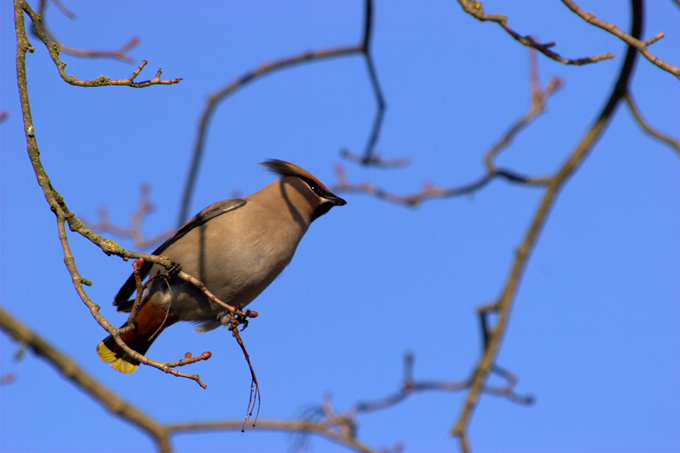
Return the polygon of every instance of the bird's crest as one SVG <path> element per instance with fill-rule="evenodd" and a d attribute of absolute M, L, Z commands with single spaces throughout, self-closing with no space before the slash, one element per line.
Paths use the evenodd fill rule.
<path fill-rule="evenodd" d="M 283 177 L 288 176 L 294 176 L 310 180 L 319 185 L 324 190 L 330 193 L 330 190 L 314 176 L 309 172 L 298 166 L 288 162 L 276 159 L 269 159 L 259 164 L 264 166 L 269 170 Z"/>

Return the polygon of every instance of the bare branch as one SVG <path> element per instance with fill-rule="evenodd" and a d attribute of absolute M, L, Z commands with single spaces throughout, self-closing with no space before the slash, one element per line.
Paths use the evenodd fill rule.
<path fill-rule="evenodd" d="M 135 60 L 126 54 L 139 44 L 139 38 L 133 37 L 125 44 L 118 49 L 113 51 L 97 50 L 89 50 L 79 49 L 63 45 L 55 36 L 47 26 L 45 19 L 45 12 L 47 4 L 47 0 L 41 0 L 37 11 L 41 18 L 42 23 L 42 27 L 46 35 L 51 41 L 59 43 L 61 51 L 72 55 L 91 58 L 111 58 L 120 60 L 129 63 Z M 54 3 L 61 12 L 70 19 L 75 19 L 76 15 L 68 9 L 58 0 L 53 0 Z"/>
<path fill-rule="evenodd" d="M 263 64 L 228 84 L 223 88 L 208 96 L 208 101 L 199 120 L 199 126 L 193 150 L 191 162 L 184 189 L 177 222 L 178 227 L 187 220 L 189 207 L 193 194 L 206 139 L 208 126 L 211 118 L 220 102 L 224 100 L 239 89 L 263 76 L 275 71 L 306 62 L 358 53 L 362 50 L 358 45 L 318 51 L 308 51 L 302 54 L 272 62 Z"/>
<path fill-rule="evenodd" d="M 286 431 L 297 432 L 310 432 L 326 438 L 355 451 L 365 453 L 375 453 L 373 449 L 358 440 L 341 429 L 335 429 L 339 427 L 329 422 L 292 421 L 280 420 L 259 420 L 257 426 L 258 430 Z M 238 420 L 231 421 L 184 423 L 168 425 L 165 427 L 172 433 L 176 433 L 202 431 L 215 431 L 238 430 L 242 429 L 242 421 Z"/>
<path fill-rule="evenodd" d="M 519 34 L 507 25 L 507 16 L 496 14 L 485 14 L 482 3 L 477 0 L 457 0 L 465 12 L 471 15 L 481 21 L 489 21 L 498 23 L 502 28 L 516 40 L 525 46 L 533 48 L 552 59 L 567 65 L 583 65 L 614 58 L 614 54 L 610 52 L 595 56 L 576 59 L 568 59 L 561 56 L 557 53 L 549 49 L 555 45 L 555 43 L 550 43 L 542 44 L 538 43 L 530 36 L 523 36 Z"/>
<path fill-rule="evenodd" d="M 140 197 L 137 209 L 136 209 L 131 216 L 129 228 L 123 228 L 116 225 L 111 222 L 106 207 L 100 207 L 97 212 L 98 219 L 97 223 L 90 222 L 81 216 L 82 221 L 86 227 L 97 233 L 107 232 L 121 238 L 129 238 L 133 239 L 135 249 L 146 249 L 155 246 L 162 241 L 169 237 L 174 232 L 169 230 L 160 233 L 147 239 L 142 233 L 141 229 L 141 225 L 145 218 L 156 209 L 149 199 L 150 187 L 148 184 L 143 184 L 140 188 Z"/>
<path fill-rule="evenodd" d="M 229 329 L 239 345 L 243 353 L 251 374 L 251 388 L 246 413 L 241 431 L 244 432 L 247 423 L 251 416 L 256 403 L 257 403 L 257 412 L 252 426 L 255 427 L 259 414 L 261 402 L 261 398 L 258 381 L 248 353 L 240 336 L 238 328 L 240 320 L 232 313 L 230 317 L 230 324 Z M 246 324 L 247 326 L 247 320 L 245 320 Z"/>
<path fill-rule="evenodd" d="M 396 159 L 384 161 L 376 154 L 375 149 L 382 126 L 386 109 L 386 103 L 378 78 L 372 53 L 371 45 L 373 25 L 373 4 L 372 0 L 365 0 L 364 27 L 361 52 L 365 62 L 372 88 L 376 101 L 377 107 L 373 123 L 369 137 L 361 157 L 355 155 L 347 149 L 341 149 L 341 156 L 351 161 L 357 162 L 363 165 L 370 165 L 384 168 L 388 168 L 399 165 L 399 161 L 403 161 L 403 159 Z"/>
<path fill-rule="evenodd" d="M 433 199 L 448 198 L 471 194 L 480 190 L 497 177 L 516 183 L 531 185 L 537 185 L 546 184 L 540 179 L 533 179 L 505 170 L 497 170 L 493 173 L 489 173 L 470 183 L 456 187 L 442 188 L 434 185 L 428 181 L 423 182 L 421 190 L 409 195 L 398 195 L 385 190 L 367 182 L 355 184 L 348 181 L 343 167 L 338 164 L 334 169 L 337 181 L 332 190 L 338 193 L 368 194 L 384 201 L 411 207 L 419 206 L 423 202 Z"/>
<path fill-rule="evenodd" d="M 385 160 L 374 150 L 367 160 L 363 156 L 352 153 L 349 149 L 344 148 L 340 152 L 340 156 L 344 159 L 350 162 L 365 165 L 369 165 L 378 168 L 387 169 L 400 168 L 410 165 L 411 159 L 407 157 L 389 159 Z"/>
<path fill-rule="evenodd" d="M 376 74 L 372 58 L 369 52 L 372 26 L 372 0 L 365 0 L 365 15 L 363 33 L 360 44 L 355 45 L 307 52 L 268 63 L 265 63 L 250 71 L 208 96 L 208 101 L 199 119 L 199 125 L 194 146 L 190 165 L 184 189 L 177 222 L 178 226 L 183 224 L 186 220 L 195 185 L 207 135 L 207 131 L 211 118 L 219 104 L 239 89 L 256 80 L 273 72 L 300 64 L 324 59 L 357 54 L 363 55 L 366 60 L 372 87 L 375 95 L 378 106 L 371 133 L 361 163 L 374 165 L 380 164 L 380 160 L 372 155 L 379 133 L 385 108 L 385 103 Z"/>
<path fill-rule="evenodd" d="M 170 80 L 161 80 L 161 70 L 159 69 L 153 79 L 147 81 L 139 82 L 134 81 L 146 64 L 146 59 L 141 63 L 131 76 L 125 79 L 113 79 L 103 76 L 87 81 L 80 80 L 73 76 L 68 75 L 65 71 L 66 63 L 62 62 L 59 56 L 61 48 L 59 43 L 51 41 L 45 33 L 41 21 L 41 16 L 32 10 L 25 0 L 17 0 L 17 6 L 27 14 L 31 20 L 36 33 L 47 49 L 63 80 L 72 85 L 83 87 L 116 86 L 128 86 L 136 88 L 143 88 L 152 85 L 167 85 L 179 83 L 182 79 L 178 78 Z M 22 52 L 29 51 L 33 53 L 34 49 L 30 44 L 26 38 L 26 48 Z M 21 28 L 25 31 L 23 24 Z"/>
<path fill-rule="evenodd" d="M 22 343 L 29 345 L 36 354 L 51 364 L 68 380 L 73 382 L 114 414 L 141 428 L 145 432 L 159 445 L 160 452 L 171 452 L 169 437 L 170 431 L 129 403 L 123 400 L 110 390 L 93 378 L 72 360 L 56 349 L 46 341 L 0 307 L 0 326 L 6 333 Z"/>
<path fill-rule="evenodd" d="M 665 143 L 674 149 L 680 157 L 680 141 L 655 129 L 642 117 L 641 113 L 630 92 L 628 92 L 625 96 L 626 103 L 638 124 L 651 136 Z"/>
<path fill-rule="evenodd" d="M 39 184 L 50 207 L 56 216 L 58 233 L 64 256 L 64 262 L 70 274 L 76 291 L 97 322 L 112 335 L 121 348 L 137 360 L 175 375 L 192 379 L 205 388 L 198 375 L 190 375 L 173 370 L 172 366 L 179 366 L 192 362 L 185 359 L 171 364 L 160 363 L 147 358 L 127 347 L 121 340 L 117 329 L 106 320 L 99 312 L 100 307 L 92 301 L 84 290 L 83 285 L 91 285 L 91 282 L 79 273 L 68 240 L 65 226 L 67 222 L 71 231 L 77 232 L 97 245 L 107 254 L 115 254 L 124 258 L 144 258 L 168 267 L 172 264 L 165 258 L 139 254 L 127 251 L 118 246 L 115 242 L 107 240 L 87 229 L 66 206 L 63 198 L 52 185 L 42 163 L 33 125 L 26 78 L 26 52 L 32 49 L 27 37 L 24 22 L 24 10 L 34 19 L 35 14 L 23 0 L 16 0 L 14 17 L 17 40 L 17 78 L 28 153 Z"/>
<path fill-rule="evenodd" d="M 395 392 L 383 398 L 376 400 L 355 403 L 352 413 L 369 412 L 380 410 L 396 405 L 415 393 L 431 391 L 458 392 L 470 388 L 471 383 L 471 379 L 455 381 L 417 381 L 413 379 L 414 356 L 411 354 L 406 354 L 404 358 L 404 374 L 402 387 Z M 497 373 L 507 380 L 508 384 L 500 387 L 492 386 L 487 386 L 481 391 L 496 396 L 504 397 L 516 403 L 526 405 L 533 404 L 534 400 L 532 396 L 526 396 L 518 395 L 514 390 L 517 380 L 515 376 L 509 373 Z"/>
<path fill-rule="evenodd" d="M 134 62 L 134 58 L 126 54 L 138 45 L 140 41 L 138 37 L 133 36 L 124 45 L 117 49 L 109 51 L 105 50 L 95 50 L 81 49 L 64 45 L 60 43 L 60 51 L 74 56 L 90 58 L 108 58 L 120 60 L 127 63 L 131 63 Z M 53 33 L 48 29 L 43 24 L 46 36 L 52 41 L 59 42 L 55 37 Z"/>
<path fill-rule="evenodd" d="M 529 52 L 531 97 L 529 111 L 510 127 L 505 133 L 486 153 L 484 161 L 487 168 L 487 173 L 478 179 L 465 185 L 448 188 L 438 187 L 427 181 L 423 183 L 421 191 L 408 195 L 396 195 L 367 182 L 356 184 L 350 183 L 347 178 L 343 167 L 339 165 L 335 166 L 336 183 L 332 190 L 339 192 L 360 193 L 367 194 L 388 202 L 414 207 L 427 200 L 442 198 L 450 198 L 464 195 L 468 195 L 480 190 L 497 177 L 511 182 L 531 186 L 544 186 L 550 183 L 551 177 L 528 177 L 508 169 L 500 169 L 494 164 L 494 160 L 502 150 L 508 147 L 512 141 L 520 132 L 545 111 L 547 100 L 562 87 L 563 83 L 559 78 L 551 78 L 545 88 L 540 88 L 537 61 L 535 51 L 530 48 Z"/>
<path fill-rule="evenodd" d="M 659 33 L 649 40 L 644 42 L 620 30 L 615 24 L 604 21 L 598 18 L 594 14 L 586 12 L 582 9 L 572 0 L 561 0 L 565 5 L 585 21 L 606 31 L 612 34 L 636 49 L 646 58 L 651 62 L 660 68 L 674 75 L 680 80 L 680 68 L 672 65 L 660 59 L 651 53 L 647 48 L 650 45 L 663 38 L 663 32 Z"/>
<path fill-rule="evenodd" d="M 501 340 L 508 325 L 509 316 L 516 293 L 531 252 L 536 245 L 540 233 L 547 220 L 549 212 L 556 201 L 559 193 L 571 176 L 583 162 L 613 117 L 616 106 L 620 103 L 627 91 L 637 53 L 633 47 L 629 47 L 617 81 L 603 110 L 564 164 L 550 181 L 524 239 L 517 249 L 510 274 L 498 300 L 491 304 L 481 308 L 480 311 L 494 311 L 498 318 L 494 328 L 484 333 L 486 347 L 475 368 L 470 390 L 455 425 L 451 428 L 451 433 L 459 438 L 461 451 L 469 451 L 467 428 L 488 376 L 495 368 L 494 362 L 500 348 Z M 633 0 L 633 20 L 631 35 L 639 37 L 641 33 L 643 14 L 641 0 Z"/>
<path fill-rule="evenodd" d="M 92 377 L 73 361 L 13 317 L 0 306 L 0 328 L 16 340 L 29 346 L 39 356 L 55 367 L 64 377 L 73 382 L 81 389 L 117 416 L 139 427 L 157 443 L 160 452 L 171 452 L 170 435 L 185 432 L 213 430 L 231 430 L 242 429 L 243 422 L 239 420 L 219 422 L 193 423 L 183 423 L 164 426 L 129 403 L 125 401 Z M 268 420 L 259 420 L 257 426 L 259 430 L 300 431 L 310 432 L 329 439 L 358 452 L 373 453 L 373 449 L 362 443 L 343 429 L 338 429 L 338 422 L 334 423 L 327 422 L 317 423 L 302 421 Z M 185 360 L 194 360 L 187 357 Z"/>
<path fill-rule="evenodd" d="M 76 18 L 76 14 L 63 5 L 63 3 L 59 0 L 52 0 L 55 5 L 60 11 L 63 14 L 67 17 L 72 20 Z M 46 3 L 46 0 L 41 0 L 41 4 L 40 7 L 39 12 L 42 16 L 42 11 L 44 8 L 43 3 Z"/>
<path fill-rule="evenodd" d="M 118 329 L 118 334 L 123 334 L 133 330 L 134 328 L 134 321 L 140 308 L 141 308 L 145 286 L 143 285 L 140 271 L 144 261 L 143 259 L 133 261 L 133 274 L 135 279 L 136 289 L 136 296 L 129 315 L 126 325 Z"/>

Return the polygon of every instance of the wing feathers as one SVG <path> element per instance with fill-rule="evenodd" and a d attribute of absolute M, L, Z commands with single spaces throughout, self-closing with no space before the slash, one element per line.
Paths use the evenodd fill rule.
<path fill-rule="evenodd" d="M 161 255 L 165 250 L 184 236 L 191 230 L 200 226 L 212 219 L 225 213 L 239 208 L 246 204 L 246 200 L 240 199 L 231 199 L 218 202 L 211 205 L 200 212 L 181 227 L 175 234 L 156 249 L 152 254 L 155 255 Z M 129 300 L 136 289 L 134 274 L 132 274 L 123 285 L 115 296 L 113 305 L 119 307 L 117 311 L 130 311 L 132 304 Z M 140 276 L 143 280 L 149 273 L 154 263 L 149 262 L 145 262 L 140 271 Z"/>

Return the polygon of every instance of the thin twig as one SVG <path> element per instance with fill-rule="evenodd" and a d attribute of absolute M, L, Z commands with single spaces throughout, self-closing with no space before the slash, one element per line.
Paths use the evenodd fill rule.
<path fill-rule="evenodd" d="M 56 7 L 67 17 L 72 20 L 76 18 L 76 14 L 63 5 L 63 3 L 59 0 L 52 0 Z M 43 12 L 41 11 L 45 8 L 42 4 L 46 2 L 46 0 L 41 0 L 41 5 L 39 12 L 42 16 Z"/>
<path fill-rule="evenodd" d="M 134 58 L 126 54 L 138 45 L 140 41 L 138 37 L 133 36 L 123 45 L 118 49 L 110 51 L 104 50 L 96 50 L 80 49 L 64 45 L 60 43 L 60 48 L 61 52 L 67 53 L 73 56 L 92 58 L 108 58 L 120 60 L 127 63 L 131 63 L 134 62 Z M 49 39 L 56 42 L 59 42 L 50 31 L 45 27 L 45 32 Z"/>
<path fill-rule="evenodd" d="M 365 0 L 365 15 L 363 33 L 360 44 L 307 52 L 260 65 L 208 96 L 208 100 L 199 120 L 199 124 L 186 181 L 184 188 L 177 221 L 178 226 L 184 224 L 188 217 L 189 207 L 191 202 L 206 141 L 208 128 L 211 119 L 219 104 L 238 90 L 250 83 L 276 71 L 300 64 L 324 59 L 358 54 L 362 54 L 366 60 L 372 87 L 378 104 L 378 108 L 366 150 L 372 150 L 379 134 L 385 107 L 385 103 L 368 49 L 370 45 L 372 24 L 372 0 Z M 380 164 L 379 160 L 372 158 L 369 153 L 365 159 L 370 165 Z"/>
<path fill-rule="evenodd" d="M 365 165 L 369 165 L 381 168 L 392 168 L 404 165 L 408 163 L 408 159 L 395 159 L 383 160 L 375 150 L 381 130 L 387 105 L 378 78 L 371 47 L 373 24 L 373 4 L 372 0 L 365 0 L 364 25 L 361 50 L 369 77 L 376 102 L 376 111 L 368 140 L 361 156 L 355 155 L 349 150 L 345 148 L 340 151 L 340 155 L 347 160 Z"/>
<path fill-rule="evenodd" d="M 198 175 L 198 171 L 203 153 L 205 141 L 207 137 L 207 131 L 211 118 L 220 102 L 224 100 L 239 89 L 263 76 L 282 69 L 306 62 L 352 54 L 360 52 L 361 48 L 357 46 L 351 46 L 319 51 L 309 51 L 299 55 L 264 64 L 245 74 L 209 96 L 207 103 L 199 119 L 199 125 L 192 154 L 191 162 L 183 192 L 177 223 L 178 227 L 186 222 L 193 193 Z"/>
<path fill-rule="evenodd" d="M 614 58 L 614 54 L 610 52 L 595 56 L 576 59 L 568 59 L 561 56 L 557 53 L 549 49 L 555 45 L 555 43 L 549 43 L 545 44 L 537 43 L 532 36 L 522 36 L 507 25 L 507 16 L 496 14 L 485 14 L 482 3 L 477 0 L 457 0 L 464 11 L 481 21 L 489 21 L 497 23 L 509 34 L 517 41 L 526 46 L 533 48 L 552 59 L 567 65 L 583 65 Z"/>
<path fill-rule="evenodd" d="M 342 148 L 339 155 L 344 159 L 350 162 L 362 165 L 369 165 L 373 167 L 384 169 L 391 169 L 405 167 L 411 163 L 411 159 L 407 157 L 386 159 L 382 158 L 377 151 L 373 150 L 372 154 L 367 160 L 361 155 L 352 153 L 348 148 Z"/>
<path fill-rule="evenodd" d="M 140 273 L 140 270 L 144 262 L 143 258 L 133 262 L 133 274 L 135 278 L 136 288 L 136 296 L 129 315 L 126 324 L 118 330 L 118 334 L 123 334 L 133 330 L 134 328 L 134 321 L 142 304 L 144 289 L 144 287 Z"/>
<path fill-rule="evenodd" d="M 150 187 L 148 184 L 142 184 L 140 188 L 140 196 L 137 209 L 133 213 L 130 218 L 130 226 L 127 228 L 123 228 L 116 225 L 110 220 L 107 207 L 100 207 L 97 211 L 97 215 L 98 219 L 97 223 L 90 222 L 85 218 L 81 216 L 81 218 L 86 227 L 97 233 L 107 232 L 115 236 L 122 238 L 132 238 L 135 249 L 145 249 L 153 247 L 169 237 L 174 232 L 169 230 L 160 233 L 148 238 L 144 237 L 141 226 L 146 217 L 155 210 L 155 206 L 149 201 Z"/>
<path fill-rule="evenodd" d="M 625 97 L 626 103 L 638 124 L 643 128 L 643 130 L 653 137 L 665 143 L 676 151 L 680 156 L 680 141 L 655 129 L 643 118 L 641 113 L 630 92 L 628 92 Z"/>
<path fill-rule="evenodd" d="M 257 426 L 258 430 L 284 431 L 297 432 L 310 432 L 326 438 L 355 451 L 366 453 L 375 453 L 375 450 L 351 436 L 341 430 L 339 431 L 334 430 L 334 425 L 329 422 L 321 422 L 274 420 L 259 420 Z M 241 430 L 243 421 L 237 420 L 232 421 L 183 423 L 168 425 L 165 427 L 172 433 L 185 433 L 200 431 L 210 431 Z"/>
<path fill-rule="evenodd" d="M 573 0 L 561 0 L 565 5 L 585 21 L 610 33 L 622 40 L 630 46 L 636 49 L 646 58 L 651 62 L 660 68 L 674 75 L 680 80 L 680 67 L 672 65 L 658 58 L 646 48 L 663 37 L 663 32 L 659 33 L 649 40 L 645 42 L 620 30 L 615 24 L 604 21 L 598 18 L 593 13 L 589 13 L 580 8 Z"/>
<path fill-rule="evenodd" d="M 172 363 L 165 363 L 156 361 L 147 357 L 132 349 L 121 340 L 120 335 L 120 331 L 108 322 L 99 312 L 100 307 L 93 302 L 85 292 L 83 286 L 88 281 L 82 277 L 78 271 L 75 264 L 75 260 L 68 242 L 65 226 L 65 216 L 63 211 L 59 210 L 57 213 L 57 226 L 60 240 L 64 254 L 64 261 L 69 272 L 72 276 L 75 288 L 82 300 L 88 307 L 91 313 L 101 326 L 104 327 L 118 345 L 123 350 L 136 361 L 156 368 L 169 374 L 193 380 L 204 389 L 208 387 L 200 379 L 199 374 L 189 374 L 178 371 L 173 368 L 185 365 L 193 362 L 182 360 Z M 206 356 L 205 359 L 211 358 Z"/>
<path fill-rule="evenodd" d="M 39 19 L 24 0 L 16 0 L 14 16 L 17 41 L 17 78 L 28 153 L 39 184 L 50 207 L 56 217 L 58 234 L 64 256 L 64 262 L 70 274 L 76 291 L 95 319 L 107 332 L 113 336 L 118 345 L 136 360 L 174 375 L 195 380 L 200 386 L 205 387 L 198 375 L 191 375 L 174 370 L 170 365 L 179 366 L 184 363 L 180 361 L 175 364 L 167 364 L 154 361 L 132 350 L 120 340 L 119 330 L 112 325 L 99 313 L 100 307 L 92 301 L 84 290 L 83 286 L 93 284 L 79 273 L 68 240 L 65 226 L 67 222 L 71 231 L 77 232 L 97 245 L 107 254 L 115 254 L 125 258 L 143 258 L 169 267 L 172 263 L 164 258 L 130 252 L 123 249 L 114 242 L 107 240 L 87 229 L 68 208 L 63 198 L 52 185 L 40 159 L 40 152 L 37 143 L 28 94 L 26 71 L 26 55 L 32 48 L 28 40 L 24 23 L 24 11 L 33 19 L 34 25 L 38 25 Z"/>
<path fill-rule="evenodd" d="M 71 55 L 92 58 L 111 58 L 120 60 L 129 63 L 135 60 L 126 54 L 128 52 L 139 44 L 139 38 L 133 37 L 125 44 L 115 51 L 95 50 L 91 50 L 79 49 L 64 45 L 56 38 L 53 32 L 47 27 L 45 19 L 45 12 L 47 4 L 47 0 L 41 0 L 37 12 L 41 17 L 42 27 L 46 35 L 51 41 L 59 43 L 61 51 Z M 56 7 L 68 18 L 73 20 L 77 17 L 73 12 L 68 9 L 58 0 L 52 0 Z"/>
<path fill-rule="evenodd" d="M 530 102 L 530 108 L 528 112 L 508 129 L 504 135 L 487 151 L 484 161 L 489 174 L 493 174 L 499 171 L 495 165 L 494 160 L 503 149 L 507 148 L 518 133 L 530 124 L 534 119 L 545 111 L 548 98 L 563 86 L 563 81 L 556 77 L 552 77 L 548 82 L 544 89 L 540 87 L 538 64 L 535 50 L 529 47 Z M 532 178 L 527 178 L 527 184 L 545 184 L 549 183 L 550 177 L 536 177 Z"/>
<path fill-rule="evenodd" d="M 44 44 L 57 68 L 60 75 L 64 81 L 74 86 L 87 87 L 114 86 L 127 86 L 137 88 L 143 88 L 152 85 L 169 85 L 178 83 L 183 79 L 179 78 L 168 80 L 163 80 L 160 78 L 161 74 L 160 68 L 153 79 L 141 82 L 135 82 L 136 78 L 148 62 L 144 59 L 131 76 L 125 79 L 111 79 L 106 76 L 101 76 L 88 81 L 80 80 L 73 76 L 69 75 L 65 72 L 66 63 L 62 62 L 59 55 L 61 48 L 60 44 L 49 39 L 43 29 L 40 15 L 33 11 L 25 0 L 17 0 L 17 4 L 28 15 L 39 38 Z M 32 52 L 34 51 L 33 47 L 29 44 L 26 50 Z"/>
<path fill-rule="evenodd" d="M 245 427 L 252 414 L 255 404 L 257 404 L 257 412 L 252 426 L 255 427 L 259 414 L 261 403 L 261 395 L 257 378 L 248 353 L 238 331 L 239 321 L 237 317 L 232 313 L 230 317 L 230 324 L 229 328 L 241 349 L 250 371 L 251 375 L 251 384 L 249 398 L 247 408 L 242 427 L 242 432 L 245 432 Z"/>
<path fill-rule="evenodd" d="M 350 412 L 352 413 L 371 412 L 387 408 L 396 405 L 415 393 L 431 391 L 458 392 L 470 388 L 471 383 L 471 379 L 455 381 L 418 381 L 413 378 L 414 356 L 408 353 L 404 358 L 404 374 L 402 387 L 395 392 L 385 397 L 375 400 L 358 402 Z M 514 388 L 517 383 L 516 377 L 509 373 L 496 373 L 509 383 L 503 386 L 485 386 L 482 392 L 492 395 L 506 398 L 516 403 L 526 405 L 534 404 L 534 397 L 527 395 L 520 395 L 514 392 Z"/>
<path fill-rule="evenodd" d="M 133 405 L 119 398 L 116 394 L 94 379 L 76 363 L 52 346 L 46 341 L 0 307 L 0 327 L 16 340 L 31 347 L 34 352 L 53 366 L 68 380 L 74 383 L 115 415 L 124 419 L 140 428 L 151 437 L 158 444 L 160 452 L 171 452 L 171 447 L 169 439 L 170 430 L 164 427 L 149 416 L 138 409 Z"/>
<path fill-rule="evenodd" d="M 534 49 L 529 48 L 531 98 L 529 111 L 513 124 L 490 149 L 486 152 L 484 160 L 488 172 L 476 180 L 460 186 L 445 188 L 436 186 L 429 182 L 423 182 L 421 190 L 409 195 L 397 195 L 376 186 L 368 182 L 358 184 L 350 183 L 347 178 L 344 169 L 341 165 L 336 165 L 334 170 L 337 181 L 332 190 L 339 192 L 367 194 L 388 202 L 411 207 L 415 207 L 427 200 L 468 195 L 480 190 L 496 178 L 501 178 L 513 183 L 522 184 L 530 186 L 547 186 L 551 180 L 550 176 L 534 177 L 522 175 L 512 170 L 496 168 L 494 160 L 502 150 L 508 147 L 516 136 L 541 114 L 545 112 L 547 100 L 562 87 L 563 83 L 559 78 L 554 77 L 550 79 L 544 88 L 540 87 L 537 62 Z"/>
<path fill-rule="evenodd" d="M 178 271 L 177 276 L 182 279 L 193 284 L 197 288 L 211 301 L 221 306 L 227 310 L 232 314 L 235 314 L 240 316 L 253 318 L 257 317 L 258 312 L 249 310 L 245 312 L 222 301 L 209 291 L 205 284 L 196 278 L 182 271 Z"/>
<path fill-rule="evenodd" d="M 140 428 L 156 442 L 159 452 L 170 453 L 172 449 L 170 441 L 170 435 L 187 432 L 218 430 L 220 431 L 242 429 L 242 420 L 218 422 L 179 423 L 164 426 L 131 404 L 123 400 L 105 386 L 96 380 L 78 365 L 8 313 L 0 305 L 0 328 L 19 342 L 27 345 L 40 357 L 44 359 L 65 377 L 87 393 L 96 401 L 117 416 Z M 268 420 L 258 420 L 258 429 L 297 432 L 311 432 L 358 452 L 371 453 L 375 451 L 352 436 L 336 429 L 337 427 L 330 423 L 314 423 L 302 421 Z"/>

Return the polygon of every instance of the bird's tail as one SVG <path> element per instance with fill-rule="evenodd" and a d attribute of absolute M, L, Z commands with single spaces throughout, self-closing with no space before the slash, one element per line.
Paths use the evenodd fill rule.
<path fill-rule="evenodd" d="M 178 321 L 178 318 L 171 315 L 152 301 L 147 301 L 142 307 L 135 318 L 134 327 L 131 331 L 121 334 L 121 340 L 131 349 L 141 354 L 145 354 L 153 342 L 164 329 Z M 140 362 L 129 355 L 117 344 L 112 336 L 109 336 L 97 345 L 97 352 L 101 360 L 111 364 L 112 368 L 126 374 L 133 373 L 138 367 Z"/>

